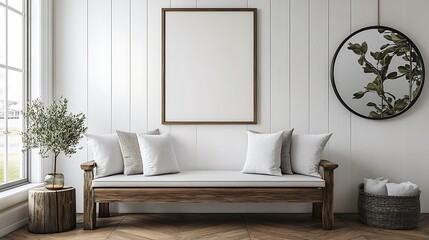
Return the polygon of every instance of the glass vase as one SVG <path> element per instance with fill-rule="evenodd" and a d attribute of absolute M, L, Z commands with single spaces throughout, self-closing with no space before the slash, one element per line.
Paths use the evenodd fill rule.
<path fill-rule="evenodd" d="M 46 175 L 44 179 L 44 185 L 46 189 L 52 190 L 56 190 L 63 189 L 64 185 L 64 175 L 60 173 L 50 173 Z"/>

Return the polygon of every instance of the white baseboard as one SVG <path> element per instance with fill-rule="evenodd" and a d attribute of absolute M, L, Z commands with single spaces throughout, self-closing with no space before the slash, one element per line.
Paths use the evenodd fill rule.
<path fill-rule="evenodd" d="M 27 224 L 28 220 L 28 204 L 26 200 L 25 202 L 21 203 L 18 204 L 11 207 L 0 212 L 0 237 L 1 237 Z"/>
<path fill-rule="evenodd" d="M 26 217 L 26 218 L 19 221 L 5 228 L 0 230 L 0 237 L 2 237 L 22 227 L 27 224 L 28 224 L 28 217 Z"/>

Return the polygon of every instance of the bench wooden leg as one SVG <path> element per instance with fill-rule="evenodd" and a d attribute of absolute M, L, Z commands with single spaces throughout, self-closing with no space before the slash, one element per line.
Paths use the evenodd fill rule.
<path fill-rule="evenodd" d="M 109 203 L 99 203 L 99 217 L 110 217 Z"/>
<path fill-rule="evenodd" d="M 334 225 L 334 221 L 333 200 L 333 189 L 334 185 L 333 178 L 333 171 L 325 171 L 324 174 L 325 184 L 323 197 L 322 216 L 322 228 L 325 230 L 332 230 Z"/>
<path fill-rule="evenodd" d="M 84 174 L 84 230 L 91 230 L 95 229 L 96 223 L 96 205 L 94 201 L 92 186 L 93 173 L 92 170 L 90 171 L 85 171 Z"/>
<path fill-rule="evenodd" d="M 312 214 L 313 218 L 321 218 L 322 216 L 322 208 L 323 204 L 320 202 L 314 202 L 312 208 Z"/>

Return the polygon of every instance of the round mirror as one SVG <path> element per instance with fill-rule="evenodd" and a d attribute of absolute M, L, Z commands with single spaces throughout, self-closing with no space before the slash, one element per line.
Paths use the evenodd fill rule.
<path fill-rule="evenodd" d="M 424 81 L 424 65 L 422 57 L 416 46 L 407 36 L 396 30 L 388 27 L 380 26 L 373 26 L 361 29 L 353 33 L 342 42 L 338 48 L 334 56 L 331 67 L 331 80 L 335 93 L 342 104 L 353 113 L 364 118 L 375 119 L 382 119 L 391 118 L 399 115 L 406 111 L 415 103 L 419 96 L 423 87 Z"/>

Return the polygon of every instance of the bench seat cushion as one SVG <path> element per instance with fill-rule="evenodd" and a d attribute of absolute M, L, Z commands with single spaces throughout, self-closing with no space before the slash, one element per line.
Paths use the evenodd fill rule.
<path fill-rule="evenodd" d="M 295 174 L 293 175 L 271 176 L 267 175 L 247 174 L 240 173 L 239 171 L 184 171 L 179 173 L 154 176 L 132 175 L 126 176 L 121 174 L 94 179 L 92 185 L 94 187 L 324 187 L 326 182 L 322 179 L 314 177 Z"/>

